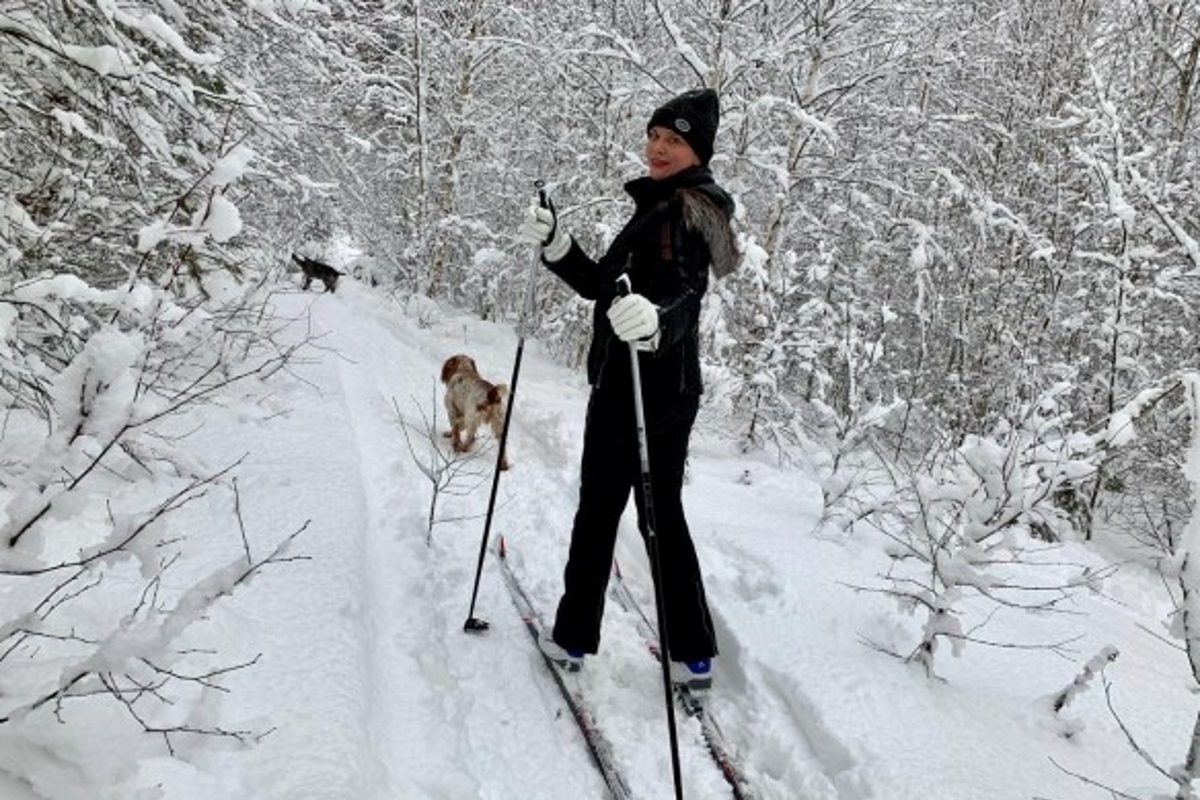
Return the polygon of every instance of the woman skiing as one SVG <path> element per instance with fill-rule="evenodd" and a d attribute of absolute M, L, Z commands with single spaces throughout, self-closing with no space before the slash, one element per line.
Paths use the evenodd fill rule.
<path fill-rule="evenodd" d="M 698 411 L 702 387 L 699 354 L 699 318 L 710 266 L 718 278 L 734 270 L 739 255 L 729 221 L 735 207 L 731 196 L 715 183 L 709 166 L 720 116 L 717 93 L 705 88 L 680 94 L 655 110 L 649 120 L 644 152 L 647 174 L 624 185 L 636 205 L 632 217 L 599 260 L 592 260 L 559 225 L 552 203 L 531 208 L 521 229 L 524 237 L 541 245 L 544 264 L 583 298 L 595 301 L 587 370 L 591 390 L 585 426 L 578 507 L 574 519 L 562 595 L 551 634 L 540 642 L 548 657 L 575 670 L 586 655 L 598 651 L 604 600 L 619 522 L 632 489 L 640 484 L 641 472 L 629 343 L 637 347 L 646 427 L 656 539 L 673 680 L 695 689 L 708 689 L 717 645 L 697 557 L 686 521 L 681 496 L 689 438 Z M 639 527 L 646 536 L 645 507 L 640 488 L 635 493 Z M 617 278 L 627 274 L 631 293 L 618 297 Z"/>

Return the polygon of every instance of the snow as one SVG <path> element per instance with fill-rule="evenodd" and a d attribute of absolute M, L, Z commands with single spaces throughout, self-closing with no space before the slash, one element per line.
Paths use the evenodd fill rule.
<path fill-rule="evenodd" d="M 62 127 L 65 133 L 69 135 L 76 133 L 100 145 L 115 147 L 120 145 L 118 140 L 98 134 L 92 130 L 85 120 L 80 114 L 73 112 L 67 112 L 60 109 L 52 109 L 51 114 Z"/>
<path fill-rule="evenodd" d="M 197 53 L 189 47 L 183 37 L 157 14 L 149 13 L 138 15 L 125 10 L 112 0 L 101 0 L 98 5 L 105 14 L 117 22 L 137 30 L 150 41 L 171 49 L 190 63 L 197 66 L 212 66 L 219 62 L 219 55 Z M 107 69 L 112 69 L 123 59 L 108 57 L 103 60 Z"/>
<path fill-rule="evenodd" d="M 425 531 L 431 488 L 417 462 L 445 440 L 414 437 L 410 453 L 396 412 L 413 424 L 443 415 L 437 374 L 446 356 L 469 352 L 492 381 L 508 382 L 517 345 L 516 323 L 488 323 L 427 302 L 400 304 L 346 276 L 334 294 L 284 287 L 271 298 L 278 315 L 295 320 L 287 336 L 318 335 L 319 346 L 273 380 L 269 396 L 231 396 L 206 408 L 189 444 L 196 458 L 213 466 L 246 457 L 238 469 L 239 513 L 257 559 L 303 527 L 288 552 L 304 559 L 274 565 L 217 605 L 185 635 L 187 647 L 220 649 L 257 662 L 220 680 L 226 691 L 196 689 L 172 710 L 180 721 L 268 733 L 251 746 L 223 737 L 181 737 L 173 753 L 125 716 L 102 713 L 102 701 L 47 706 L 0 727 L 0 798 L 7 800 L 421 800 L 598 800 L 608 795 L 488 556 L 475 611 L 492 625 L 483 636 L 464 632 L 496 453 L 486 434 L 463 491 L 440 495 L 431 537 Z M 919 640 L 922 618 L 904 615 L 878 588 L 890 566 L 882 537 L 865 529 L 833 531 L 824 525 L 818 453 L 797 454 L 796 466 L 780 467 L 775 453 L 741 453 L 702 423 L 694 438 L 685 498 L 722 646 L 710 702 L 759 800 L 1082 800 L 1106 795 L 1066 773 L 1066 769 L 1142 798 L 1173 789 L 1129 748 L 1095 675 L 1083 686 L 1078 676 L 1103 666 L 1113 706 L 1144 747 L 1168 765 L 1183 758 L 1197 710 L 1185 657 L 1160 638 L 1172 607 L 1158 576 L 1129 564 L 1105 582 L 1104 593 L 1077 595 L 1068 614 L 1029 614 L 956 603 L 957 623 L 970 630 L 990 614 L 985 638 L 995 641 L 1073 641 L 1070 659 L 1045 650 L 965 645 L 936 653 L 937 679 L 867 643 L 905 652 Z M 506 537 L 513 565 L 544 616 L 557 600 L 574 507 L 587 387 L 581 374 L 553 363 L 537 340 L 525 346 L 508 450 L 514 468 L 502 474 L 489 538 Z M 588 659 L 581 677 L 635 797 L 673 796 L 660 675 L 628 615 L 609 603 L 600 654 Z M 679 716 L 685 797 L 696 800 L 731 796 L 703 750 L 695 722 Z M 635 594 L 652 609 L 649 572 L 631 516 L 626 515 L 617 554 Z M 217 579 L 239 553 L 215 533 L 191 540 L 190 558 L 207 558 Z M 1068 543 L 1057 554 L 1064 565 L 1102 568 L 1104 561 L 1083 543 Z M 118 343 L 100 374 L 119 379 L 136 354 L 135 342 Z M 111 414 L 129 414 L 128 394 L 115 382 Z M 119 662 L 125 641 L 117 637 L 97 658 Z M 214 511 L 200 503 L 182 512 L 199 525 Z M 1067 689 L 1070 703 L 1056 715 L 1052 701 Z M 1200 444 L 1193 444 L 1189 464 L 1194 482 Z M 133 626 L 128 637 L 158 635 Z"/>
<path fill-rule="evenodd" d="M 210 179 L 215 186 L 223 187 L 240 180 L 248 168 L 249 162 L 257 155 L 252 149 L 244 145 L 238 144 L 214 163 Z"/>
<path fill-rule="evenodd" d="M 242 230 L 242 223 L 240 213 L 235 205 L 223 195 L 216 195 L 211 198 L 207 215 L 204 224 L 209 230 L 214 241 L 220 243 L 225 242 L 237 235 Z"/>
<path fill-rule="evenodd" d="M 241 232 L 243 225 L 240 212 L 236 205 L 223 195 L 218 194 L 211 197 L 207 205 L 195 212 L 191 226 L 172 226 L 167 219 L 160 219 L 141 227 L 138 232 L 137 245 L 138 252 L 148 252 L 165 240 L 171 240 L 192 244 L 203 241 L 207 237 L 211 237 L 214 242 L 221 243 L 227 242 Z M 224 172 L 230 168 L 228 164 L 221 168 Z"/>
<path fill-rule="evenodd" d="M 85 47 L 66 44 L 61 45 L 64 54 L 74 61 L 93 70 L 100 76 L 129 77 L 136 74 L 136 68 L 131 66 L 131 59 L 117 48 L 110 45 L 98 47 Z"/>

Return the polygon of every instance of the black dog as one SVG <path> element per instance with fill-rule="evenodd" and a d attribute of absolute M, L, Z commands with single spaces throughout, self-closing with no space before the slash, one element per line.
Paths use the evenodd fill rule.
<path fill-rule="evenodd" d="M 327 291 L 331 293 L 335 291 L 338 279 L 343 273 L 324 263 L 292 253 L 292 258 L 300 267 L 304 277 L 302 289 L 308 290 L 313 280 L 317 279 L 323 282 Z"/>

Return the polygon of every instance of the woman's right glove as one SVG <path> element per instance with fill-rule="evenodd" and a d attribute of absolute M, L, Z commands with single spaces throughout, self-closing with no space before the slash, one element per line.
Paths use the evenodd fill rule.
<path fill-rule="evenodd" d="M 639 294 L 635 293 L 617 297 L 606 313 L 615 333 L 621 340 L 633 344 L 640 350 L 656 351 L 661 335 L 658 310 L 651 301 Z"/>
<path fill-rule="evenodd" d="M 525 240 L 541 246 L 543 259 L 548 262 L 557 262 L 565 256 L 571 247 L 571 238 L 561 230 L 557 223 L 557 215 L 552 202 L 547 199 L 545 206 L 535 204 L 529 207 L 524 221 L 519 230 L 520 236 Z"/>

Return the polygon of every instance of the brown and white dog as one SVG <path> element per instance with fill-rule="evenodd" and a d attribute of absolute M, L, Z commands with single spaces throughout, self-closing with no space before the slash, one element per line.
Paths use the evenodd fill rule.
<path fill-rule="evenodd" d="M 499 443 L 501 437 L 509 392 L 505 384 L 492 384 L 481 377 L 474 360 L 465 354 L 450 356 L 443 364 L 441 378 L 446 387 L 444 401 L 451 428 L 445 435 L 451 438 L 455 452 L 465 453 L 473 446 L 478 428 L 485 423 L 489 424 L 494 438 Z M 505 471 L 510 466 L 506 455 L 499 468 Z"/>

